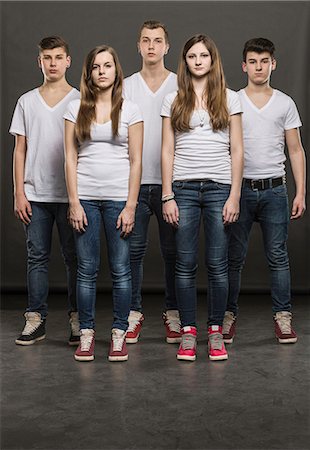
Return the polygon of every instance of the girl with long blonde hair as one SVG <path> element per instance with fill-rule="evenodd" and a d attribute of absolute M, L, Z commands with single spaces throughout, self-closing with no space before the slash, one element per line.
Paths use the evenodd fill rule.
<path fill-rule="evenodd" d="M 108 46 L 102 45 L 91 50 L 85 59 L 80 85 L 81 99 L 70 103 L 65 118 L 66 179 L 69 199 L 69 220 L 75 231 L 78 262 L 77 285 L 77 297 L 80 327 L 80 344 L 75 354 L 75 359 L 79 361 L 94 360 L 96 282 L 100 260 L 100 229 L 103 224 L 108 252 L 108 257 L 113 286 L 113 304 L 114 316 L 109 357 L 110 361 L 128 360 L 125 339 L 131 302 L 131 279 L 129 249 L 129 237 L 134 225 L 135 212 L 140 184 L 143 132 L 142 116 L 137 106 L 133 103 L 122 98 L 123 73 L 115 50 Z"/>
<path fill-rule="evenodd" d="M 210 360 L 222 360 L 228 357 L 223 341 L 222 328 L 228 293 L 228 250 L 229 224 L 237 220 L 239 212 L 239 204 L 243 164 L 243 153 L 241 119 L 241 107 L 237 93 L 227 88 L 219 53 L 214 42 L 205 34 L 197 34 L 188 40 L 183 47 L 178 68 L 178 91 L 166 96 L 162 107 L 163 127 L 163 142 L 162 147 L 163 215 L 165 220 L 176 228 L 177 259 L 176 264 L 176 292 L 182 327 L 182 339 L 177 355 L 178 360 L 196 360 L 196 341 L 197 337 L 196 308 L 197 296 L 195 282 L 197 267 L 200 222 L 202 217 L 205 234 L 205 257 L 208 273 L 208 351 Z"/>

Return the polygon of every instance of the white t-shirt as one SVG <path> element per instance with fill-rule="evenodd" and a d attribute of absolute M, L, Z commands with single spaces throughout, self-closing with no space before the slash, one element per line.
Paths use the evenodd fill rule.
<path fill-rule="evenodd" d="M 113 137 L 111 120 L 103 124 L 94 123 L 91 127 L 91 139 L 82 143 L 78 149 L 77 180 L 79 198 L 85 200 L 106 200 L 123 201 L 127 200 L 128 194 L 130 167 L 128 145 L 128 127 L 143 120 L 138 106 L 130 101 L 124 100 L 123 102 L 118 131 L 120 136 Z M 74 123 L 76 123 L 80 105 L 80 100 L 75 100 L 69 104 L 66 112 L 64 118 Z"/>
<path fill-rule="evenodd" d="M 243 111 L 243 115 L 242 119 L 243 125 L 244 149 L 244 178 L 256 179 L 273 178 L 280 177 L 285 175 L 285 164 L 286 157 L 284 152 L 285 144 L 285 130 L 297 128 L 302 125 L 300 119 L 295 103 L 289 96 L 279 91 L 274 89 L 271 97 L 267 104 L 261 109 L 257 108 L 247 95 L 243 88 L 239 93 Z"/>
<path fill-rule="evenodd" d="M 80 97 L 79 91 L 74 88 L 59 102 L 53 107 L 48 106 L 41 95 L 37 87 L 21 96 L 16 105 L 9 132 L 14 135 L 21 135 L 26 137 L 27 147 L 24 174 L 24 189 L 26 197 L 29 201 L 66 203 L 68 201 L 67 194 L 64 171 L 64 132 L 63 115 L 69 102 Z"/>
<path fill-rule="evenodd" d="M 177 90 L 177 76 L 171 72 L 156 92 L 151 90 L 139 72 L 132 75 L 124 80 L 124 97 L 136 103 L 139 107 L 143 115 L 144 123 L 143 167 L 141 184 L 161 184 L 161 151 L 162 129 L 162 119 L 160 115 L 161 108 L 164 97 L 169 93 Z"/>
<path fill-rule="evenodd" d="M 213 131 L 210 122 L 210 118 L 208 112 L 201 110 L 195 110 L 190 121 L 190 126 L 192 129 L 187 132 L 175 132 L 175 147 L 173 177 L 173 181 L 188 180 L 198 180 L 209 179 L 220 183 L 231 184 L 231 168 L 230 145 L 229 128 L 219 131 Z M 227 101 L 229 114 L 234 115 L 242 112 L 241 106 L 238 94 L 234 91 L 227 89 Z M 175 92 L 166 96 L 162 108 L 161 115 L 164 117 L 171 117 L 171 106 L 178 92 Z M 203 126 L 199 125 L 203 120 Z"/>

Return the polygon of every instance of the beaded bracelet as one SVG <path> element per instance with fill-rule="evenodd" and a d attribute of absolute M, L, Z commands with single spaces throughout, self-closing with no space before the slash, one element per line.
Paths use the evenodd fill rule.
<path fill-rule="evenodd" d="M 170 200 L 174 199 L 175 196 L 173 192 L 170 194 L 169 194 L 162 196 L 161 200 L 163 203 Z"/>

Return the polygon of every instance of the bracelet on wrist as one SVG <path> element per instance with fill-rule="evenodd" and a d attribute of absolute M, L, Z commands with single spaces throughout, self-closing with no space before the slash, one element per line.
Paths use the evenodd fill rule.
<path fill-rule="evenodd" d="M 168 201 L 174 199 L 175 195 L 173 192 L 170 194 L 169 194 L 162 196 L 161 201 L 163 202 Z"/>
<path fill-rule="evenodd" d="M 162 200 L 162 204 L 164 204 L 172 200 L 174 200 L 174 195 L 173 197 L 165 199 L 166 200 Z"/>

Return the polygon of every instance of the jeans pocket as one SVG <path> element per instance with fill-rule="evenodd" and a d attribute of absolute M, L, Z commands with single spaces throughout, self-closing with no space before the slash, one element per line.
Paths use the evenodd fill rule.
<path fill-rule="evenodd" d="M 272 188 L 272 192 L 275 196 L 284 198 L 287 197 L 287 188 L 285 184 L 278 186 L 274 188 Z"/>
<path fill-rule="evenodd" d="M 221 190 L 230 192 L 231 186 L 230 184 L 227 184 L 216 182 L 215 181 L 214 186 Z"/>
<path fill-rule="evenodd" d="M 178 189 L 183 189 L 184 185 L 184 182 L 182 181 L 174 181 L 172 185 L 173 189 L 173 190 Z"/>

